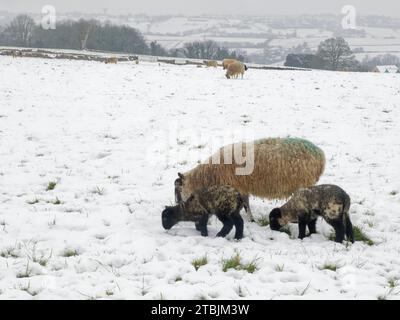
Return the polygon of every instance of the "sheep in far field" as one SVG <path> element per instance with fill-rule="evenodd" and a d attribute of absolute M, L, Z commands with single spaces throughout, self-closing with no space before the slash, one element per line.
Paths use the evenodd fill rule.
<path fill-rule="evenodd" d="M 237 61 L 236 59 L 224 59 L 222 63 L 223 69 L 224 70 L 228 68 L 229 64 L 233 63 Z"/>
<path fill-rule="evenodd" d="M 186 201 L 181 201 L 178 205 L 171 207 L 166 207 L 162 214 L 162 224 L 165 229 L 170 229 L 180 221 L 193 221 L 197 230 L 200 231 L 202 236 L 208 236 L 207 225 L 207 221 L 212 214 L 215 214 L 219 220 L 223 223 L 223 227 L 216 236 L 225 237 L 235 225 L 235 239 L 241 239 L 243 236 L 243 220 L 239 213 L 243 207 L 248 211 L 245 203 L 239 192 L 230 186 L 211 186 L 199 189 L 192 193 Z"/>
<path fill-rule="evenodd" d="M 22 51 L 18 50 L 12 50 L 12 57 L 14 58 L 18 57 L 22 57 Z"/>
<path fill-rule="evenodd" d="M 280 207 L 272 210 L 269 217 L 270 221 L 270 226 L 272 230 L 278 230 L 289 222 L 298 223 L 299 231 L 299 238 L 302 239 L 306 236 L 306 227 L 308 227 L 310 234 L 316 233 L 316 223 L 318 216 L 322 216 L 326 222 L 330 224 L 335 229 L 335 241 L 340 243 L 344 240 L 345 234 L 348 241 L 354 242 L 353 229 L 349 216 L 350 198 L 344 190 L 335 185 L 320 185 L 307 188 L 303 188 L 296 191 L 287 203 Z"/>
<path fill-rule="evenodd" d="M 218 67 L 218 62 L 214 60 L 205 60 L 204 62 L 207 67 Z"/>
<path fill-rule="evenodd" d="M 111 58 L 107 58 L 105 61 L 106 64 L 117 64 L 118 60 L 118 58 L 114 57 L 109 57 Z"/>
<path fill-rule="evenodd" d="M 237 61 L 230 64 L 229 65 L 227 69 L 226 76 L 227 79 L 233 78 L 237 78 L 240 74 L 243 79 L 243 76 L 244 72 L 248 69 L 246 65 L 238 61 Z"/>
<path fill-rule="evenodd" d="M 197 189 L 214 185 L 230 185 L 240 192 L 249 208 L 248 212 L 250 219 L 254 221 L 248 202 L 248 195 L 269 199 L 287 199 L 298 189 L 315 185 L 325 168 L 325 155 L 321 149 L 309 141 L 298 138 L 269 138 L 257 140 L 249 143 L 239 143 L 223 147 L 205 161 L 186 173 L 178 173 L 178 177 L 175 181 L 175 195 L 176 203 L 186 199 Z M 245 157 L 244 162 L 234 156 L 235 150 L 239 150 Z M 251 172 L 238 173 L 239 169 L 252 168 Z M 226 155 L 232 161 L 226 162 Z M 214 162 L 215 159 L 223 161 Z"/>

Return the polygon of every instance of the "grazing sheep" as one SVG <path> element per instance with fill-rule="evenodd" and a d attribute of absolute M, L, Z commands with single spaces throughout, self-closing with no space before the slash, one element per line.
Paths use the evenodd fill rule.
<path fill-rule="evenodd" d="M 14 58 L 18 57 L 22 57 L 22 51 L 18 50 L 12 50 L 12 57 Z"/>
<path fill-rule="evenodd" d="M 303 188 L 296 191 L 287 203 L 280 207 L 272 210 L 269 217 L 270 221 L 270 226 L 272 230 L 278 230 L 289 222 L 298 223 L 299 229 L 299 238 L 302 239 L 306 236 L 306 225 L 308 227 L 310 234 L 316 233 L 316 223 L 318 216 L 322 216 L 326 222 L 330 224 L 335 229 L 335 241 L 340 243 L 344 240 L 345 234 L 348 241 L 354 242 L 353 229 L 349 216 L 350 198 L 344 190 L 337 185 L 320 185 L 308 188 Z"/>
<path fill-rule="evenodd" d="M 222 63 L 223 69 L 223 70 L 227 69 L 230 64 L 235 62 L 238 60 L 234 59 L 224 59 Z"/>
<path fill-rule="evenodd" d="M 185 201 L 180 202 L 178 205 L 171 207 L 166 207 L 162 214 L 162 224 L 165 229 L 170 229 L 180 221 L 195 221 L 196 230 L 200 231 L 202 236 L 208 236 L 207 223 L 210 215 L 215 214 L 219 220 L 223 223 L 223 227 L 217 234 L 218 237 L 225 237 L 235 225 L 235 239 L 239 239 L 243 238 L 243 220 L 240 215 L 240 211 L 243 207 L 247 210 L 244 202 L 239 192 L 229 186 L 210 186 L 212 187 L 202 188 L 197 190 Z"/>
<path fill-rule="evenodd" d="M 218 67 L 218 62 L 214 60 L 205 60 L 204 62 L 207 67 Z"/>
<path fill-rule="evenodd" d="M 244 72 L 248 69 L 246 65 L 238 61 L 237 61 L 230 64 L 229 65 L 227 69 L 226 76 L 227 79 L 233 78 L 237 78 L 240 74 L 243 79 L 243 76 Z"/>
<path fill-rule="evenodd" d="M 112 58 L 107 58 L 105 61 L 106 64 L 117 64 L 118 60 L 118 58 L 114 57 L 110 57 Z"/>
<path fill-rule="evenodd" d="M 176 202 L 187 199 L 194 190 L 212 185 L 230 185 L 240 192 L 249 208 L 247 212 L 251 220 L 254 221 L 248 202 L 248 195 L 269 199 L 286 199 L 299 188 L 314 186 L 325 169 L 325 156 L 322 150 L 307 140 L 295 138 L 268 138 L 254 141 L 254 154 L 253 159 L 247 155 L 244 163 L 231 156 L 231 163 L 226 162 L 225 154 L 232 156 L 234 148 L 243 147 L 242 151 L 246 156 L 247 148 L 246 144 L 236 144 L 223 147 L 203 163 L 183 174 L 179 173 L 179 178 L 175 180 L 175 194 Z M 250 174 L 238 175 L 237 169 L 247 165 L 252 159 L 254 168 Z M 214 159 L 224 159 L 220 164 L 215 164 Z M 253 151 L 250 147 L 249 152 Z"/>

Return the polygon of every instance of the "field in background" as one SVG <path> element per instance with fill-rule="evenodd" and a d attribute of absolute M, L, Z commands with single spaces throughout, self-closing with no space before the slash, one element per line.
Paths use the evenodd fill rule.
<path fill-rule="evenodd" d="M 180 66 L 153 62 L 106 64 L 99 62 L 0 57 L 0 67 L 3 75 L 0 80 L 0 298 L 24 298 L 41 299 L 70 298 L 219 299 L 342 298 L 395 299 L 399 297 L 400 205 L 400 182 L 398 174 L 400 159 L 400 131 L 396 119 L 400 118 L 400 77 L 396 74 L 350 73 L 249 70 L 243 80 L 226 80 L 222 68 L 198 68 L 193 65 Z M 303 241 L 297 240 L 297 229 L 293 224 L 288 233 L 273 232 L 264 224 L 245 222 L 245 239 L 235 242 L 232 233 L 227 239 L 213 238 L 222 225 L 214 218 L 209 227 L 210 238 L 202 238 L 191 223 L 183 223 L 166 232 L 161 225 L 160 213 L 164 206 L 173 203 L 173 182 L 177 174 L 196 166 L 193 154 L 216 147 L 220 137 L 233 132 L 250 132 L 255 137 L 289 136 L 307 138 L 326 152 L 327 168 L 319 183 L 334 183 L 343 187 L 352 197 L 351 217 L 373 243 L 356 242 L 352 245 L 339 245 L 329 240 L 332 229 L 322 221 L 317 222 L 319 233 Z M 262 220 L 279 202 L 252 198 L 255 217 Z M 174 137 L 177 131 L 192 135 Z"/>

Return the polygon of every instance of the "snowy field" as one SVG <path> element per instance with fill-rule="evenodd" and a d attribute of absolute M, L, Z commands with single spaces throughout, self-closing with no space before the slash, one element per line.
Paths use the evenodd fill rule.
<path fill-rule="evenodd" d="M 109 65 L 91 62 L 0 57 L 0 298 L 37 299 L 323 299 L 398 299 L 400 293 L 400 74 L 383 74 L 248 70 L 243 80 L 226 80 L 222 70 L 150 63 Z M 221 227 L 219 220 L 211 219 L 208 238 L 201 237 L 191 223 L 181 223 L 167 232 L 162 229 L 160 215 L 164 206 L 173 203 L 173 182 L 179 172 L 195 167 L 199 150 L 206 156 L 225 142 L 221 137 L 241 134 L 255 138 L 278 136 L 302 137 L 314 142 L 326 152 L 327 167 L 319 183 L 335 183 L 346 189 L 352 198 L 351 218 L 374 243 L 337 244 L 328 239 L 332 230 L 323 220 L 317 223 L 319 233 L 301 241 L 297 239 L 297 227 L 291 224 L 292 235 L 271 231 L 269 227 L 245 221 L 245 238 L 238 242 L 233 239 L 233 231 L 226 239 L 214 238 Z M 238 253 L 244 265 L 253 261 L 257 268 L 254 272 L 230 269 L 223 271 L 223 262 Z M 279 202 L 251 198 L 251 203 L 256 218 L 266 216 Z M 208 262 L 196 271 L 191 262 L 203 256 Z"/>

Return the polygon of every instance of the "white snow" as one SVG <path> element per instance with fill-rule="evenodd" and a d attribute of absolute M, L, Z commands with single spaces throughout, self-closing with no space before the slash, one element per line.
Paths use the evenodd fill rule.
<path fill-rule="evenodd" d="M 398 299 L 400 291 L 400 177 L 400 75 L 391 74 L 248 70 L 243 80 L 226 80 L 221 69 L 151 63 L 109 65 L 93 62 L 0 57 L 0 299 L 89 299 L 93 298 L 130 299 L 305 299 L 375 299 L 379 298 Z M 208 238 L 201 237 L 191 223 L 181 223 L 167 232 L 161 226 L 160 215 L 164 206 L 173 203 L 173 182 L 178 173 L 196 166 L 196 156 L 201 149 L 206 156 L 224 142 L 222 136 L 246 134 L 254 138 L 289 135 L 309 139 L 326 152 L 327 168 L 319 183 L 335 183 L 346 189 L 352 198 L 351 216 L 354 225 L 360 226 L 374 242 L 372 247 L 359 241 L 352 245 L 337 244 L 327 239 L 332 228 L 322 221 L 317 222 L 319 234 L 298 241 L 296 225 L 291 225 L 292 237 L 245 220 L 245 238 L 238 242 L 233 239 L 233 231 L 226 239 L 214 238 L 222 225 L 215 219 L 211 220 Z M 223 260 L 231 257 L 237 250 L 245 263 L 255 260 L 258 268 L 254 273 L 234 270 L 222 271 Z M 252 209 L 257 217 L 267 215 L 279 202 L 251 198 Z M 208 263 L 197 271 L 190 262 L 207 255 Z M 337 271 L 322 269 L 325 264 L 336 264 Z M 58 183 L 53 190 L 45 191 L 51 181 Z M 175 137 L 175 127 L 181 132 Z"/>

